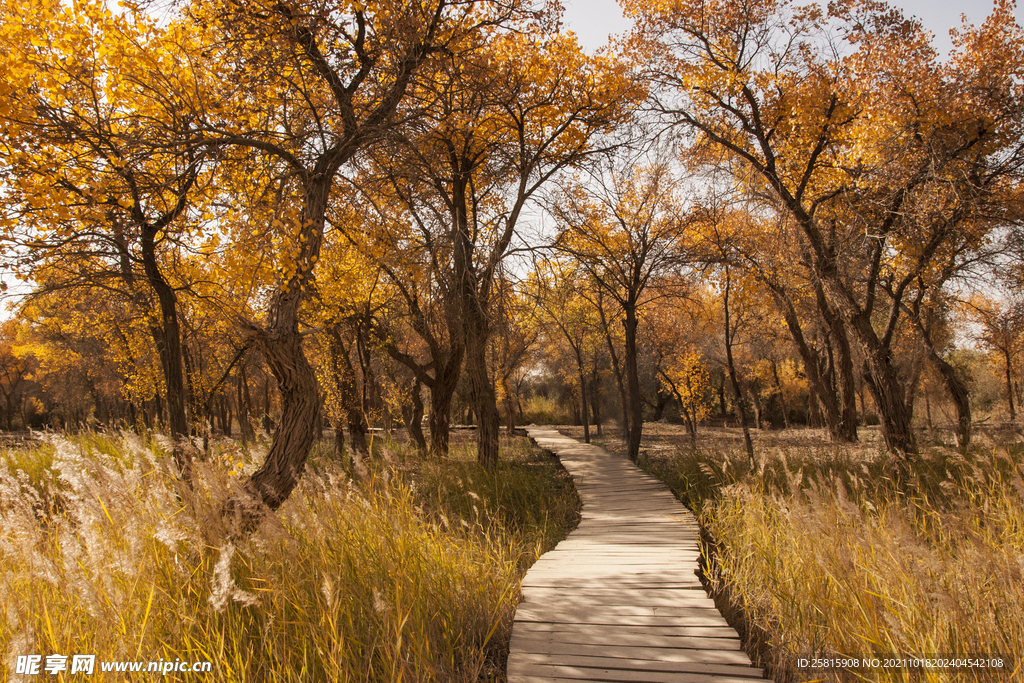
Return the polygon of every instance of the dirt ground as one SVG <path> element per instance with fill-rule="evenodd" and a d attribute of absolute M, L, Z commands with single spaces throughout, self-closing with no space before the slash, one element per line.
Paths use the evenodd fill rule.
<path fill-rule="evenodd" d="M 831 442 L 825 429 L 796 427 L 791 429 L 750 430 L 755 453 L 794 449 L 833 448 L 838 447 Z M 683 425 L 660 422 L 645 422 L 640 450 L 653 454 L 658 451 L 691 448 L 694 443 Z M 738 427 L 701 426 L 697 430 L 696 448 L 738 453 L 743 451 L 742 432 Z M 994 425 L 978 425 L 975 430 L 974 444 L 981 447 L 997 444 L 1024 443 L 1021 425 L 998 424 Z M 876 426 L 859 426 L 858 431 L 859 443 L 837 445 L 841 448 L 864 459 L 871 459 L 884 454 L 884 446 L 880 428 Z M 951 428 L 917 430 L 918 445 L 922 451 L 952 448 L 956 442 Z M 605 425 L 602 430 L 603 434 L 599 437 L 595 427 L 591 427 L 592 441 L 612 452 L 625 454 L 622 432 L 616 425 Z M 558 429 L 568 436 L 583 440 L 583 427 L 578 425 L 557 425 Z"/>

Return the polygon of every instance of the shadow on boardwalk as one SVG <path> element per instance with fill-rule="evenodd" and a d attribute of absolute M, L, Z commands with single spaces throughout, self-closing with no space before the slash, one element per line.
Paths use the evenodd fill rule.
<path fill-rule="evenodd" d="M 576 531 L 530 568 L 522 583 L 523 598 L 515 617 L 508 667 L 508 683 L 551 681 L 644 681 L 649 683 L 750 682 L 764 677 L 740 648 L 740 639 L 705 593 L 697 577 L 699 532 L 696 520 L 660 482 L 639 470 L 629 460 L 563 436 L 554 428 L 529 427 L 529 433 L 539 446 L 556 454 L 573 478 L 583 503 L 582 520 Z"/>

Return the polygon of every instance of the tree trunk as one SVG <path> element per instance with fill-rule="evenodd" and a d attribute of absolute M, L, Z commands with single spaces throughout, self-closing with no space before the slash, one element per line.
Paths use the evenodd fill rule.
<path fill-rule="evenodd" d="M 969 397 L 969 390 L 957 375 L 955 368 L 939 356 L 931 340 L 931 336 L 925 332 L 922 325 L 918 325 L 918 330 L 922 335 L 928 359 L 938 372 L 948 393 L 956 408 L 958 417 L 955 435 L 958 447 L 962 451 L 968 447 L 972 436 L 972 416 Z"/>
<path fill-rule="evenodd" d="M 917 447 L 912 428 L 910 409 L 906 404 L 903 390 L 892 361 L 890 348 L 880 343 L 869 321 L 863 316 L 857 316 L 852 324 L 864 351 L 868 385 L 876 404 L 881 422 L 883 436 L 888 449 L 904 461 L 917 454 Z"/>
<path fill-rule="evenodd" d="M 282 414 L 265 461 L 246 483 L 246 489 L 257 500 L 235 500 L 243 509 L 232 511 L 240 514 L 240 533 L 253 531 L 266 510 L 277 510 L 296 486 L 303 472 L 310 449 L 320 436 L 320 400 L 316 377 L 302 349 L 302 337 L 298 328 L 298 315 L 320 248 L 332 174 L 322 174 L 304 188 L 304 204 L 300 219 L 302 231 L 298 242 L 301 246 L 296 257 L 297 270 L 274 294 L 269 303 L 266 328 L 255 332 L 257 342 L 277 383 L 281 398 Z"/>
<path fill-rule="evenodd" d="M 486 268 L 478 269 L 474 265 L 475 237 L 470 226 L 470 213 L 468 205 L 473 163 L 459 158 L 454 165 L 451 186 L 451 224 L 453 248 L 452 259 L 456 282 L 456 298 L 458 305 L 448 313 L 458 315 L 460 324 L 451 324 L 450 329 L 461 329 L 465 353 L 466 371 L 470 384 L 472 407 L 476 413 L 478 429 L 477 438 L 478 449 L 477 456 L 479 462 L 489 467 L 497 463 L 499 456 L 500 417 L 494 383 L 488 369 L 487 352 L 491 332 L 490 319 L 489 282 Z"/>
<path fill-rule="evenodd" d="M 243 443 L 248 443 L 254 440 L 255 436 L 251 422 L 252 406 L 251 396 L 249 392 L 247 375 L 244 362 L 240 364 L 238 376 L 237 377 L 237 389 L 238 419 Z"/>
<path fill-rule="evenodd" d="M 602 437 L 602 416 L 600 408 L 600 392 L 599 390 L 600 384 L 598 380 L 596 367 L 591 378 L 591 389 L 590 393 L 591 401 L 591 412 L 596 428 L 598 437 Z"/>
<path fill-rule="evenodd" d="M 265 432 L 269 437 L 274 427 L 274 421 L 270 414 L 271 407 L 270 398 L 270 377 L 265 377 L 264 385 L 263 404 L 263 411 L 262 424 Z"/>
<path fill-rule="evenodd" d="M 163 371 L 167 395 L 168 425 L 173 443 L 173 455 L 182 479 L 187 482 L 191 480 L 192 472 L 191 449 L 180 443 L 188 437 L 188 422 L 186 408 L 181 332 L 176 308 L 177 298 L 173 288 L 166 280 L 158 266 L 155 248 L 156 231 L 150 226 L 144 226 L 141 235 L 141 251 L 144 270 L 147 280 L 157 296 L 160 308 L 160 324 L 152 327 Z"/>
<path fill-rule="evenodd" d="M 679 403 L 681 413 L 683 417 L 686 428 L 692 442 L 696 443 L 696 424 L 695 413 L 691 415 L 691 411 L 687 405 L 675 384 L 665 372 L 661 371 L 663 377 L 669 385 L 674 396 Z M 687 382 L 689 385 L 689 379 L 687 376 Z"/>
<path fill-rule="evenodd" d="M 759 393 L 755 384 L 748 392 L 751 398 L 752 404 L 754 411 L 754 420 L 755 428 L 760 431 L 763 431 L 763 407 L 761 403 Z"/>
<path fill-rule="evenodd" d="M 422 419 L 424 415 L 424 406 L 421 395 L 422 385 L 418 379 L 414 379 L 409 403 L 403 406 L 403 420 L 410 437 L 416 445 L 418 451 L 424 456 L 427 452 L 427 445 L 422 426 Z"/>
<path fill-rule="evenodd" d="M 779 402 L 779 408 L 783 418 L 784 428 L 788 430 L 790 428 L 790 424 L 787 412 L 786 403 L 783 388 L 778 373 L 776 360 L 772 358 L 771 363 L 774 383 L 775 395 Z"/>
<path fill-rule="evenodd" d="M 1004 358 L 1006 387 L 1009 411 L 1009 418 L 1011 422 L 1016 422 L 1016 412 L 1014 402 L 1014 388 L 1012 380 L 1012 358 L 1008 348 L 1004 348 L 1003 352 Z"/>
<path fill-rule="evenodd" d="M 231 406 L 227 396 L 221 395 L 219 400 L 221 429 L 223 435 L 229 438 L 232 436 L 232 426 L 233 416 Z"/>
<path fill-rule="evenodd" d="M 824 290 L 819 281 L 815 280 L 815 292 L 819 311 L 828 326 L 830 348 L 838 358 L 838 363 L 833 358 L 833 364 L 838 380 L 838 392 L 830 392 L 837 401 L 839 411 L 837 425 L 829 424 L 830 433 L 835 430 L 835 441 L 850 443 L 858 441 L 855 381 L 855 376 L 851 348 L 846 328 L 839 313 L 828 303 Z"/>
<path fill-rule="evenodd" d="M 588 398 L 587 385 L 580 351 L 576 348 L 576 355 L 578 375 L 580 386 L 580 412 L 584 435 L 584 441 L 589 444 L 591 441 L 590 428 L 590 424 L 588 412 Z"/>
<path fill-rule="evenodd" d="M 466 369 L 477 414 L 478 435 L 478 462 L 491 467 L 498 462 L 499 452 L 500 416 L 497 409 L 496 393 L 488 370 L 486 357 L 488 333 L 486 322 L 477 316 L 476 320 L 467 321 L 466 354 Z"/>
<path fill-rule="evenodd" d="M 431 397 L 431 408 L 428 420 L 430 432 L 430 452 L 432 457 L 439 459 L 447 457 L 449 446 L 451 406 L 457 386 L 462 364 L 463 348 L 460 346 L 454 355 L 448 358 L 447 361 L 437 367 L 433 381 L 433 385 L 429 386 Z"/>
<path fill-rule="evenodd" d="M 368 425 L 358 391 L 356 374 L 350 358 L 349 349 L 345 347 L 338 324 L 329 329 L 329 356 L 335 385 L 348 427 L 353 452 L 362 457 L 368 456 L 369 452 L 366 436 L 368 432 Z"/>
<path fill-rule="evenodd" d="M 630 413 L 628 409 L 628 395 L 621 365 L 612 339 L 611 332 L 603 306 L 603 294 L 599 288 L 598 293 L 598 310 L 602 328 L 609 351 L 610 360 L 620 399 L 623 433 L 628 436 L 630 432 Z"/>
<path fill-rule="evenodd" d="M 389 433 L 391 432 L 390 412 L 384 402 L 380 390 L 380 385 L 376 377 L 369 348 L 366 342 L 364 330 L 362 324 L 357 324 L 355 338 L 355 354 L 358 360 L 362 378 L 361 387 L 361 411 L 367 426 L 379 426 Z M 380 422 L 376 419 L 379 414 Z"/>
<path fill-rule="evenodd" d="M 653 422 L 660 422 L 663 418 L 665 409 L 672 397 L 659 390 L 656 394 L 656 402 L 654 405 L 654 413 L 651 418 Z"/>
<path fill-rule="evenodd" d="M 801 214 L 798 218 L 808 239 L 815 242 L 815 272 L 830 303 L 842 316 L 845 327 L 861 347 L 867 372 L 870 377 L 869 387 L 875 399 L 881 422 L 883 436 L 888 450 L 898 456 L 902 469 L 918 453 L 911 422 L 911 408 L 908 404 L 892 356 L 892 335 L 900 304 L 898 300 L 893 301 L 888 332 L 880 337 L 873 327 L 872 317 L 873 297 L 863 306 L 858 302 L 840 274 L 835 254 L 826 246 L 809 216 Z"/>
<path fill-rule="evenodd" d="M 627 454 L 631 461 L 637 462 L 642 436 L 642 399 L 640 391 L 639 375 L 638 371 L 637 336 L 638 320 L 636 306 L 631 302 L 625 309 L 624 330 L 625 334 L 624 363 L 626 390 L 627 408 L 625 412 L 628 416 L 627 430 L 626 435 Z"/>
<path fill-rule="evenodd" d="M 273 437 L 273 442 L 264 462 L 247 483 L 247 489 L 259 496 L 260 501 L 271 510 L 277 510 L 296 486 L 304 470 L 306 458 L 318 436 L 316 428 L 319 423 L 319 399 L 316 377 L 301 347 L 302 337 L 295 324 L 291 329 L 275 335 L 272 330 L 259 334 L 258 344 L 278 384 L 282 403 L 282 416 Z M 262 514 L 257 510 L 243 511 L 245 521 L 254 521 Z"/>
<path fill-rule="evenodd" d="M 449 343 L 447 347 L 430 332 L 421 310 L 418 317 L 414 317 L 413 328 L 417 330 L 430 353 L 430 361 L 422 364 L 412 356 L 398 348 L 387 334 L 378 329 L 374 330 L 375 335 L 384 345 L 385 350 L 393 359 L 409 368 L 420 383 L 430 390 L 430 410 L 428 421 L 430 433 L 429 456 L 440 460 L 448 455 L 451 405 L 457 388 L 466 349 L 461 337 L 461 323 L 452 316 L 447 317 Z M 418 306 L 413 298 L 413 307 Z"/>
<path fill-rule="evenodd" d="M 335 436 L 334 441 L 334 448 L 335 456 L 338 461 L 342 460 L 344 456 L 344 445 L 345 441 L 343 420 L 337 420 L 334 425 Z"/>
<path fill-rule="evenodd" d="M 774 288 L 773 295 L 778 309 L 782 312 L 792 339 L 803 364 L 811 396 L 817 398 L 831 440 L 835 442 L 857 441 L 856 426 L 856 411 L 854 405 L 852 429 L 846 415 L 847 407 L 845 401 L 840 407 L 840 399 L 820 374 L 818 355 L 807 342 L 795 309 L 783 291 Z M 842 367 L 845 363 L 841 354 L 840 370 L 841 382 L 845 386 L 846 382 Z M 808 423 L 812 415 L 809 410 Z"/>
<path fill-rule="evenodd" d="M 751 464 L 751 470 L 756 469 L 756 462 L 745 409 L 743 403 L 742 394 L 735 367 L 732 351 L 734 331 L 731 327 L 729 301 L 731 282 L 728 268 L 725 270 L 725 285 L 723 295 L 725 345 L 728 373 L 734 400 L 734 412 L 741 428 L 743 433 L 745 449 Z"/>
<path fill-rule="evenodd" d="M 511 385 L 507 374 L 503 379 L 503 389 L 505 397 L 506 425 L 506 433 L 511 436 L 516 428 L 515 415 L 515 404 Z"/>
<path fill-rule="evenodd" d="M 723 371 L 717 389 L 717 393 L 719 401 L 720 415 L 724 417 L 727 413 L 725 398 L 725 385 L 726 379 L 725 374 Z"/>

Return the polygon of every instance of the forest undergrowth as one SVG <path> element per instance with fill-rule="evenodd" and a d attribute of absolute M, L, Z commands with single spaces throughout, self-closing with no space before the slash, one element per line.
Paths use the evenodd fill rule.
<path fill-rule="evenodd" d="M 168 443 L 159 436 L 90 433 L 50 436 L 38 447 L 0 452 L 0 602 L 7 612 L 0 624 L 0 646 L 11 681 L 39 678 L 14 674 L 18 655 L 62 655 L 97 654 L 97 661 L 211 662 L 205 681 L 501 681 L 521 575 L 540 553 L 556 544 L 578 521 L 579 500 L 556 460 L 532 448 L 524 438 L 502 440 L 502 461 L 491 471 L 480 467 L 470 444 L 453 444 L 452 456 L 443 462 L 422 461 L 404 443 L 376 438 L 369 483 L 351 481 L 326 440 L 316 446 L 297 490 L 249 539 L 233 543 L 220 513 L 226 500 L 261 461 L 266 446 L 248 448 L 229 440 L 215 442 L 208 457 L 196 464 L 195 488 L 189 492 L 174 480 Z M 97 663 L 95 680 L 152 680 L 154 673 L 102 673 Z M 166 680 L 197 680 L 200 675 L 171 672 Z"/>
<path fill-rule="evenodd" d="M 896 485 L 893 464 L 867 429 L 860 444 L 833 445 L 809 431 L 765 432 L 755 439 L 757 465 L 753 469 L 736 435 L 727 430 L 708 430 L 692 445 L 679 428 L 650 424 L 639 464 L 666 482 L 699 517 L 704 533 L 705 575 L 721 609 L 745 634 L 748 649 L 775 681 L 1019 681 L 1024 671 L 1024 445 L 1014 432 L 977 434 L 972 448 L 963 455 L 934 435 L 922 434 L 923 448 L 909 481 Z M 879 668 L 813 670 L 798 667 L 799 659 L 837 656 L 883 660 Z M 987 665 L 964 669 L 899 667 L 893 660 L 921 656 L 983 659 Z M 622 450 L 615 440 L 606 436 L 602 445 Z"/>

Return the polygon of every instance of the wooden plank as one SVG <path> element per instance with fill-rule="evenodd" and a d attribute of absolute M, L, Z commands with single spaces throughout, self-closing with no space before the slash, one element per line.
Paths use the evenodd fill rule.
<path fill-rule="evenodd" d="M 618 555 L 653 557 L 669 557 L 675 559 L 692 556 L 695 552 L 699 553 L 699 547 L 696 541 L 688 543 L 681 543 L 669 546 L 653 546 L 646 545 L 639 547 L 626 544 L 566 543 L 561 544 L 541 558 L 542 562 L 550 557 L 575 556 L 605 556 L 614 557 Z"/>
<path fill-rule="evenodd" d="M 627 588 L 603 585 L 597 585 L 579 589 L 571 593 L 567 593 L 558 589 L 537 587 L 530 591 L 530 596 L 535 599 L 556 599 L 563 597 L 570 599 L 583 601 L 616 600 L 624 600 L 629 604 L 660 604 L 663 600 L 667 604 L 678 604 L 687 602 L 692 598 L 709 599 L 702 586 L 689 589 Z"/>
<path fill-rule="evenodd" d="M 709 604 L 693 604 L 676 607 L 650 607 L 646 605 L 619 606 L 613 605 L 597 605 L 581 608 L 572 602 L 540 604 L 525 602 L 518 605 L 523 615 L 515 617 L 520 620 L 540 622 L 587 624 L 591 623 L 645 625 L 674 625 L 675 620 L 685 618 L 712 618 L 719 614 L 713 602 Z"/>
<path fill-rule="evenodd" d="M 637 548 L 630 548 L 624 547 L 603 549 L 590 546 L 571 546 L 564 548 L 557 548 L 546 554 L 540 561 L 555 562 L 566 562 L 570 558 L 577 558 L 585 562 L 589 560 L 606 558 L 610 561 L 624 561 L 631 560 L 635 563 L 650 561 L 682 563 L 695 559 L 699 559 L 700 553 L 696 548 L 667 548 L 657 549 L 645 547 Z"/>
<path fill-rule="evenodd" d="M 750 669 L 755 674 L 751 676 L 668 672 L 575 666 L 569 665 L 551 665 L 513 662 L 510 658 L 508 673 L 509 680 L 538 680 L 530 677 L 539 677 L 543 680 L 565 680 L 588 681 L 603 683 L 749 683 L 753 680 L 762 679 L 763 675 L 758 669 Z"/>
<path fill-rule="evenodd" d="M 547 633 L 544 638 L 531 637 L 525 636 L 515 640 L 517 645 L 522 647 L 522 654 L 538 653 L 545 649 L 545 643 L 558 643 L 562 645 L 589 645 L 593 646 L 612 645 L 630 645 L 637 646 L 642 644 L 635 641 L 629 643 L 607 642 L 594 642 L 599 638 L 578 637 L 567 631 Z M 678 652 L 685 651 L 692 653 L 702 653 L 724 651 L 733 652 L 745 657 L 738 638 L 708 638 L 699 636 L 687 635 L 674 637 L 675 644 L 671 649 Z M 659 642 L 667 643 L 671 641 L 663 640 Z M 749 666 L 749 657 L 745 663 Z M 662 646 L 661 650 L 668 649 Z M 585 641 L 580 644 L 579 640 Z"/>
<path fill-rule="evenodd" d="M 588 565 L 579 567 L 571 572 L 564 568 L 556 567 L 538 567 L 535 578 L 545 577 L 555 579 L 563 578 L 569 580 L 588 579 L 592 581 L 598 579 L 613 581 L 622 579 L 622 583 L 633 582 L 647 582 L 654 583 L 683 582 L 697 579 L 693 570 L 680 569 L 675 566 L 666 566 L 665 569 L 631 565 L 615 566 Z"/>
<path fill-rule="evenodd" d="M 543 589 L 535 589 L 523 598 L 522 605 L 559 605 L 563 603 L 591 609 L 602 609 L 606 607 L 617 607 L 650 610 L 652 614 L 663 614 L 666 610 L 685 609 L 692 607 L 714 608 L 714 602 L 701 591 L 699 597 L 681 597 L 677 594 L 698 591 L 674 591 L 671 595 L 658 598 L 648 598 L 641 601 L 618 595 L 588 595 L 577 593 L 568 597 L 561 591 L 557 592 Z"/>
<path fill-rule="evenodd" d="M 572 654 L 646 661 L 673 661 L 749 665 L 749 658 L 744 652 L 733 649 L 728 650 L 712 649 L 686 649 L 671 645 L 659 647 L 646 643 L 635 645 L 612 643 L 593 644 L 569 642 L 555 638 L 543 638 L 538 636 L 543 634 L 517 636 L 513 640 L 518 652 L 540 654 Z M 697 636 L 715 629 L 707 627 L 693 627 L 692 630 Z"/>
<path fill-rule="evenodd" d="M 660 575 L 674 573 L 692 575 L 694 570 L 688 571 L 680 566 L 699 559 L 697 555 L 672 558 L 651 558 L 648 562 L 642 558 L 629 558 L 624 556 L 619 558 L 604 557 L 597 560 L 592 559 L 580 558 L 577 562 L 573 562 L 568 559 L 553 559 L 537 567 L 538 571 L 557 571 L 562 572 L 569 576 L 578 576 L 581 572 L 607 570 L 623 573 L 633 572 L 646 573 L 656 572 Z"/>
<path fill-rule="evenodd" d="M 520 675 L 515 677 L 516 683 L 615 683 L 615 681 L 604 681 L 592 678 L 566 678 L 558 676 L 536 675 Z M 687 677 L 679 678 L 673 678 L 673 683 L 693 683 L 693 679 Z M 713 678 L 709 680 L 722 683 L 723 678 Z M 749 683 L 749 679 L 742 679 L 742 683 Z M 701 683 L 700 679 L 695 683 Z"/>
<path fill-rule="evenodd" d="M 584 589 L 596 586 L 607 585 L 606 583 L 596 583 L 590 580 L 578 581 L 562 578 L 540 577 L 525 577 L 522 584 L 524 589 L 533 587 L 556 588 L 563 590 L 571 590 Z M 616 584 L 630 588 L 649 588 L 671 590 L 682 590 L 703 589 L 703 585 L 695 579 L 689 582 L 679 581 L 656 583 L 630 583 L 620 582 Z"/>
<path fill-rule="evenodd" d="M 606 580 L 596 580 L 591 578 L 581 579 L 574 579 L 561 576 L 537 576 L 533 577 L 529 576 L 523 578 L 522 587 L 540 587 L 566 589 L 581 589 L 607 587 L 620 587 L 630 589 L 677 589 L 682 590 L 703 589 L 703 586 L 696 577 L 688 580 L 675 580 L 659 582 L 651 580 L 644 581 Z"/>
<path fill-rule="evenodd" d="M 540 653 L 518 655 L 514 663 L 519 666 L 534 665 L 553 665 L 630 671 L 726 675 L 748 678 L 763 678 L 763 671 L 747 664 L 724 664 L 699 661 L 681 661 L 669 658 L 650 659 L 636 658 L 618 658 L 570 653 L 544 654 Z"/>
<path fill-rule="evenodd" d="M 694 607 L 690 615 L 675 615 L 661 616 L 637 614 L 606 614 L 575 610 L 533 609 L 522 605 L 522 617 L 517 613 L 514 622 L 533 622 L 581 626 L 587 625 L 664 627 L 723 624 L 720 613 L 713 609 L 704 610 Z"/>
<path fill-rule="evenodd" d="M 516 622 L 512 638 L 521 637 L 531 639 L 551 640 L 556 642 L 598 645 L 623 645 L 655 647 L 659 648 L 694 649 L 687 647 L 693 628 L 729 627 L 724 618 L 711 624 L 708 618 L 693 619 L 689 624 L 683 618 L 674 626 L 626 626 L 615 624 L 606 625 L 594 624 L 561 624 L 526 622 Z M 731 645 L 723 649 L 739 650 Z"/>
<path fill-rule="evenodd" d="M 690 549 L 697 547 L 697 537 L 684 534 L 668 538 L 659 538 L 652 535 L 638 536 L 634 534 L 612 533 L 595 533 L 587 537 L 570 537 L 560 543 L 552 552 L 563 548 L 570 549 L 577 547 L 583 548 L 597 546 L 606 546 L 635 552 L 638 546 L 655 550 L 676 548 L 683 549 Z"/>

